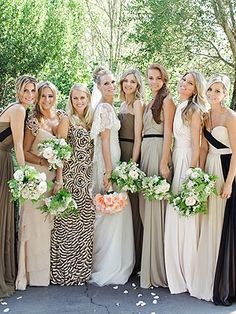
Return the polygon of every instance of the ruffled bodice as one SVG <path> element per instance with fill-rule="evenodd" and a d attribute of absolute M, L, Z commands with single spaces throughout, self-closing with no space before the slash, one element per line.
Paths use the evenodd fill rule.
<path fill-rule="evenodd" d="M 104 159 L 103 160 L 102 148 L 101 133 L 106 129 L 110 129 L 110 150 L 112 163 L 112 167 L 115 167 L 117 162 L 120 160 L 120 149 L 118 136 L 118 132 L 120 128 L 120 122 L 116 115 L 115 111 L 113 106 L 107 103 L 100 103 L 97 107 L 94 114 L 94 119 L 93 124 L 91 130 L 91 137 L 94 141 L 94 147 L 93 168 L 94 176 L 93 181 L 94 185 L 93 190 L 94 193 L 98 193 L 103 191 L 103 174 L 105 170 Z"/>

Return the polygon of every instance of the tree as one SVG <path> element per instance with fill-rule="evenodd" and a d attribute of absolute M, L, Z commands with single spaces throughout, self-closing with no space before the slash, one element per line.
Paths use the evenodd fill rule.
<path fill-rule="evenodd" d="M 236 43 L 231 44 L 225 32 L 220 29 L 220 24 L 216 17 L 213 4 L 218 7 L 223 0 L 219 1 L 208 0 L 204 1 L 190 0 L 183 1 L 151 0 L 135 0 L 130 7 L 132 19 L 137 21 L 131 39 L 140 46 L 138 53 L 131 58 L 141 65 L 146 67 L 147 63 L 157 61 L 164 64 L 171 74 L 172 83 L 173 85 L 179 73 L 185 71 L 190 68 L 194 68 L 200 70 L 208 77 L 217 72 L 227 72 L 235 82 L 236 77 L 234 69 L 235 59 L 232 48 Z M 221 11 L 221 15 L 224 13 L 224 23 L 225 23 L 234 17 L 232 10 L 236 11 L 232 0 L 228 1 L 224 0 L 224 12 Z M 231 106 L 234 107 L 235 83 L 234 90 Z M 234 25 L 233 20 L 229 25 Z"/>
<path fill-rule="evenodd" d="M 0 75 L 0 97 L 1 101 L 5 106 L 13 97 L 13 88 L 16 76 L 25 73 L 30 73 L 36 76 L 40 79 L 49 79 L 57 85 L 63 94 L 67 94 L 71 84 L 79 79 L 84 79 L 87 70 L 84 61 L 84 56 L 80 53 L 79 49 L 85 28 L 82 6 L 77 0 L 70 0 L 66 1 L 58 0 L 33 0 L 29 1 L 25 0 L 0 0 L 1 11 L 0 20 L 1 31 L 0 36 L 0 58 L 1 62 Z"/>

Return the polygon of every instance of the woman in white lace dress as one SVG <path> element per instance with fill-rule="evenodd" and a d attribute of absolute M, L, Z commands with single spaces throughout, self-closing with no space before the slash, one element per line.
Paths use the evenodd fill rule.
<path fill-rule="evenodd" d="M 135 260 L 134 255 L 134 245 L 131 206 L 129 204 L 123 211 L 112 215 L 96 215 L 95 227 L 92 274 L 91 282 L 95 283 L 100 286 L 111 284 L 123 284 L 127 282 L 133 269 Z M 112 170 L 120 159 L 120 150 L 118 136 L 118 131 L 120 127 L 120 123 L 116 115 L 113 104 L 113 100 L 115 89 L 115 81 L 112 73 L 106 69 L 100 68 L 95 71 L 94 77 L 94 81 L 101 93 L 101 99 L 95 109 L 94 116 L 94 120 L 91 131 L 91 136 L 94 140 L 93 177 L 93 194 L 104 193 L 112 186 L 109 179 Z"/>

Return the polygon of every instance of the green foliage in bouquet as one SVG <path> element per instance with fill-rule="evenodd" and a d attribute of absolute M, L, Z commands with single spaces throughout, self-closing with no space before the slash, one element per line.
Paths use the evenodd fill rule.
<path fill-rule="evenodd" d="M 45 199 L 44 200 L 44 205 L 38 208 L 44 213 L 50 214 L 52 215 L 59 216 L 63 218 L 67 218 L 68 216 L 72 214 L 78 216 L 79 216 L 79 211 L 78 213 L 77 205 L 73 198 L 71 194 L 67 189 L 63 188 L 64 189 L 61 189 L 54 195 Z"/>
<path fill-rule="evenodd" d="M 110 178 L 111 182 L 117 185 L 119 191 L 130 191 L 131 193 L 140 192 L 142 187 L 142 181 L 145 176 L 146 176 L 145 173 L 138 168 L 138 164 L 131 160 L 127 162 L 119 162 L 117 166 L 112 172 Z"/>
<path fill-rule="evenodd" d="M 180 215 L 185 216 L 190 216 L 199 213 L 207 213 L 207 200 L 209 195 L 213 194 L 218 195 L 216 190 L 215 185 L 217 178 L 217 176 L 210 174 L 205 173 L 202 169 L 198 168 L 189 168 L 186 173 L 186 177 L 181 186 L 179 193 L 172 195 L 170 199 L 170 203 L 172 203 L 174 208 Z"/>
<path fill-rule="evenodd" d="M 48 189 L 48 185 L 46 180 L 46 176 L 44 172 L 38 172 L 35 168 L 31 166 L 26 165 L 21 167 L 13 173 L 13 179 L 9 180 L 8 182 L 13 201 L 19 200 L 22 203 L 27 200 L 34 202 L 38 201 L 41 197 Z"/>
<path fill-rule="evenodd" d="M 170 184 L 165 179 L 160 176 L 154 175 L 155 176 L 144 177 L 142 183 L 142 191 L 144 198 L 150 201 L 156 200 L 160 200 L 169 199 L 170 194 L 169 192 L 170 188 Z"/>

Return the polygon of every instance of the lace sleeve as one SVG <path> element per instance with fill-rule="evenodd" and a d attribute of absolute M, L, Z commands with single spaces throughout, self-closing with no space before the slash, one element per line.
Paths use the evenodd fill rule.
<path fill-rule="evenodd" d="M 39 132 L 40 124 L 37 118 L 32 114 L 27 118 L 26 125 L 26 129 L 27 127 L 30 131 L 31 130 L 33 136 L 37 136 L 38 132 Z"/>
<path fill-rule="evenodd" d="M 92 139 L 94 139 L 102 132 L 106 129 L 110 129 L 113 127 L 116 120 L 116 115 L 114 110 L 112 106 L 108 104 L 104 103 L 100 104 L 99 104 L 95 111 L 94 115 L 94 119 L 91 130 L 91 135 Z"/>

